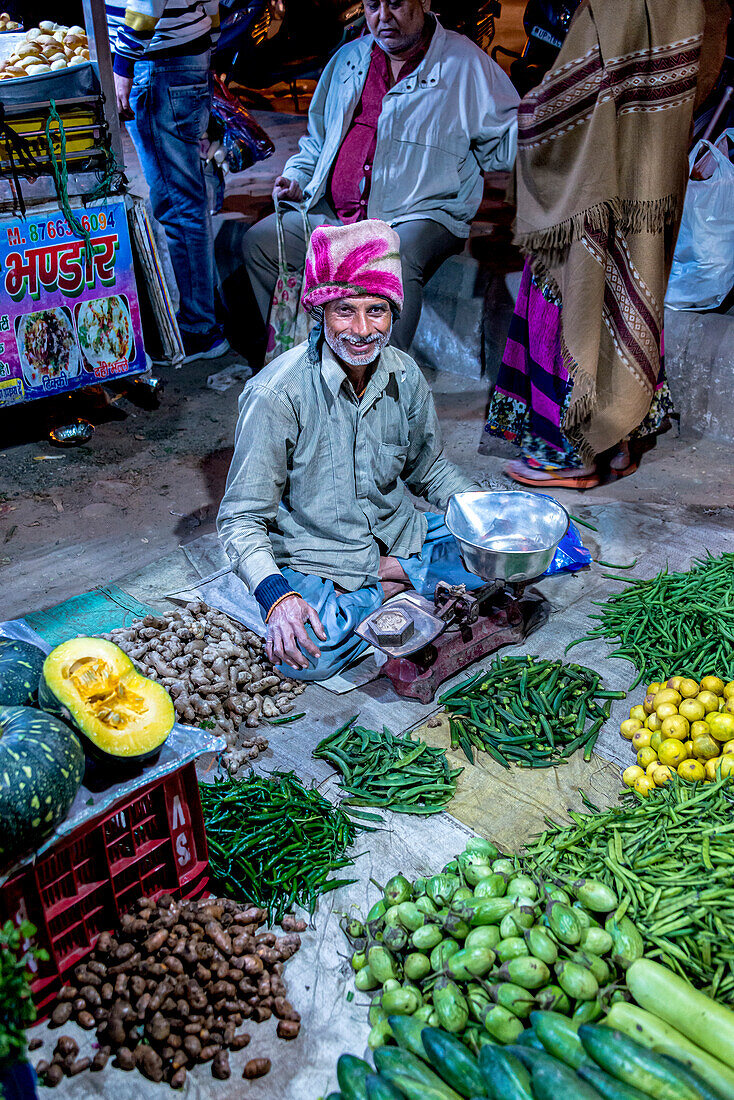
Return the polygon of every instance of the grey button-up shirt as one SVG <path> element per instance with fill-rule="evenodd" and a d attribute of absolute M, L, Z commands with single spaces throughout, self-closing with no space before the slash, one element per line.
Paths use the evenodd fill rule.
<path fill-rule="evenodd" d="M 440 429 L 431 391 L 414 359 L 389 345 L 382 352 L 360 402 L 331 349 L 324 342 L 320 363 L 310 361 L 305 343 L 286 353 L 246 384 L 240 399 L 234 453 L 217 522 L 219 535 L 236 571 L 251 590 L 282 566 L 329 579 L 350 592 L 378 578 L 380 552 L 406 557 L 419 552 L 426 536 L 426 518 L 416 508 L 405 487 L 443 511 L 451 494 L 478 486 L 443 456 Z"/>

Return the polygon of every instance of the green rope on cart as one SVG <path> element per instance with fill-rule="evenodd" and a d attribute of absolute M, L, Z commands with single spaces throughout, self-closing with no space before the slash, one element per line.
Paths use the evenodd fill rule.
<path fill-rule="evenodd" d="M 60 207 L 70 227 L 76 235 L 84 240 L 87 256 L 90 260 L 93 253 L 90 231 L 85 230 L 74 214 L 70 204 L 68 192 L 68 167 L 66 155 L 66 137 L 64 125 L 56 107 L 55 100 L 51 97 L 49 114 L 45 130 L 51 166 Z M 51 133 L 52 120 L 56 122 L 59 131 L 61 162 L 57 158 Z"/>
<path fill-rule="evenodd" d="M 104 174 L 93 191 L 86 195 L 83 200 L 85 205 L 100 200 L 106 203 L 107 198 L 114 190 L 118 190 L 125 177 L 123 171 L 119 166 L 112 150 L 106 144 L 104 148 L 105 162 Z"/>

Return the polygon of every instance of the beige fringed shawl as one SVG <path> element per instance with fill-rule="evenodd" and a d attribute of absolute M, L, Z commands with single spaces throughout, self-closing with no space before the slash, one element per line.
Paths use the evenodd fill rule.
<path fill-rule="evenodd" d="M 516 239 L 540 280 L 549 283 L 561 299 L 562 352 L 574 386 L 563 429 L 587 460 L 613 446 L 635 429 L 647 415 L 661 367 L 663 301 L 685 194 L 688 143 L 704 21 L 703 0 L 585 0 L 577 12 L 555 66 L 519 106 Z"/>

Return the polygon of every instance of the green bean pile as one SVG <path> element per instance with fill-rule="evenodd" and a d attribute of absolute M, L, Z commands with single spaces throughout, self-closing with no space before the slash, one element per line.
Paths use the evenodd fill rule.
<path fill-rule="evenodd" d="M 599 637 L 620 643 L 611 655 L 630 661 L 640 671 L 632 687 L 643 681 L 664 680 L 675 674 L 688 676 L 698 681 L 707 674 L 715 673 L 726 680 L 734 677 L 734 553 L 725 553 L 717 558 L 709 554 L 703 559 L 698 559 L 691 571 L 674 573 L 663 570 L 654 578 L 645 580 L 611 577 L 629 584 L 625 590 L 600 604 L 601 613 L 589 617 L 600 621 L 598 625 L 567 648 Z"/>
<path fill-rule="evenodd" d="M 600 690 L 600 674 L 582 666 L 532 657 L 503 656 L 496 659 L 487 671 L 482 671 L 440 696 L 438 701 L 449 713 L 452 748 L 461 748 L 472 764 L 474 748 L 488 753 L 506 768 L 512 762 L 525 767 L 550 767 L 563 762 L 577 749 L 584 748 L 584 760 L 589 760 L 602 725 L 610 713 L 611 698 L 625 698 L 625 693 Z M 602 708 L 597 699 L 608 700 Z"/>
<path fill-rule="evenodd" d="M 348 797 L 342 805 L 384 807 L 396 812 L 415 814 L 428 814 L 440 812 L 455 793 L 457 777 L 463 769 L 450 769 L 443 749 L 431 747 L 421 740 L 413 740 L 410 735 L 396 736 L 385 726 L 381 732 L 354 725 L 356 715 L 333 734 L 321 741 L 312 756 L 330 761 L 344 775 L 340 787 Z"/>
<path fill-rule="evenodd" d="M 645 942 L 645 957 L 657 958 L 716 1000 L 734 1005 L 734 892 L 731 885 L 734 872 L 734 791 L 728 779 L 696 786 L 675 776 L 670 782 L 644 799 L 630 791 L 621 796 L 623 805 L 590 814 L 572 813 L 573 826 L 550 826 L 522 855 L 527 869 L 562 882 L 588 876 L 603 882 L 624 899 L 619 910 L 634 920 Z"/>
<path fill-rule="evenodd" d="M 267 910 L 270 923 L 277 922 L 297 903 L 312 913 L 319 895 L 356 881 L 352 879 L 329 879 L 330 873 L 353 863 L 344 853 L 354 842 L 359 826 L 315 790 L 305 788 L 295 774 L 276 772 L 264 777 L 253 772 L 245 779 L 226 778 L 199 784 L 212 873 L 228 896 L 247 901 Z"/>

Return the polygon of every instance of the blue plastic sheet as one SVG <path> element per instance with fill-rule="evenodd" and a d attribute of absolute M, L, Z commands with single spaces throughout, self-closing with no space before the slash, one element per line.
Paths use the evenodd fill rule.
<path fill-rule="evenodd" d="M 591 552 L 583 545 L 578 529 L 570 521 L 568 530 L 561 541 L 551 563 L 544 576 L 551 576 L 563 572 L 575 572 L 590 565 L 592 560 Z"/>

